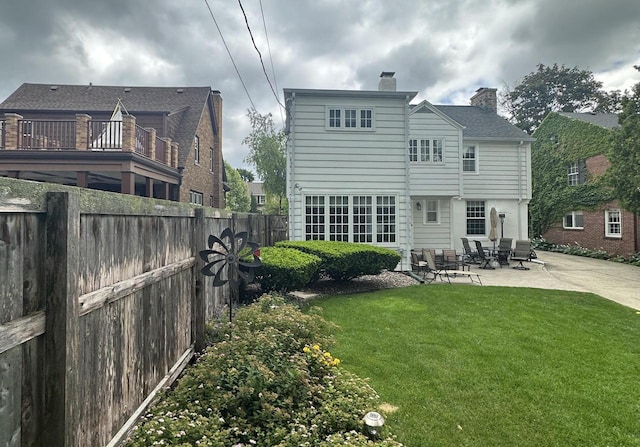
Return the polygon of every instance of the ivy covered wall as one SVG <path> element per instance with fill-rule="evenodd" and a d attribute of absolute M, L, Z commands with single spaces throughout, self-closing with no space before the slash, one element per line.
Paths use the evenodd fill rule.
<path fill-rule="evenodd" d="M 532 145 L 532 199 L 529 205 L 531 231 L 530 235 L 537 236 L 544 234 L 553 224 L 561 221 L 564 215 L 571 211 L 596 209 L 606 202 L 614 199 L 612 191 L 606 184 L 604 176 L 594 176 L 585 171 L 585 183 L 571 186 L 568 183 L 567 169 L 571 162 L 582 162 L 591 157 L 601 154 L 607 154 L 613 144 L 613 131 L 593 124 L 563 116 L 552 111 L 542 122 L 533 135 L 537 139 Z"/>

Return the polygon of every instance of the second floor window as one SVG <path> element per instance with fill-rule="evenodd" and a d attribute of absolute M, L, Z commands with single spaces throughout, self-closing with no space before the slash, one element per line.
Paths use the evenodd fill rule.
<path fill-rule="evenodd" d="M 327 129 L 336 130 L 374 130 L 375 125 L 374 120 L 374 113 L 373 109 L 367 108 L 337 107 L 327 107 L 326 126 Z"/>
<path fill-rule="evenodd" d="M 199 138 L 198 136 L 197 136 L 198 135 L 194 136 L 194 158 L 195 164 L 199 164 L 200 160 Z"/>
<path fill-rule="evenodd" d="M 214 157 L 213 150 L 211 147 L 209 151 L 210 155 L 210 172 L 214 172 Z"/>
<path fill-rule="evenodd" d="M 477 172 L 477 150 L 476 146 L 468 146 L 463 153 L 463 172 Z"/>
<path fill-rule="evenodd" d="M 584 160 L 580 160 L 569 163 L 567 167 L 567 171 L 568 185 L 572 186 L 584 183 L 585 179 L 585 175 L 586 166 Z"/>
<path fill-rule="evenodd" d="M 436 163 L 443 163 L 443 140 L 439 139 L 423 139 L 413 138 L 409 140 L 409 162 Z"/>

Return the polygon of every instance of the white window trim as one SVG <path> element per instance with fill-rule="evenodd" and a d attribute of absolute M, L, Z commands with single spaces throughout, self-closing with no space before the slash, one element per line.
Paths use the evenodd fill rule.
<path fill-rule="evenodd" d="M 580 176 L 579 161 L 570 162 L 567 168 L 567 182 L 568 186 L 575 186 L 579 184 Z"/>
<path fill-rule="evenodd" d="M 401 226 L 399 218 L 399 198 L 397 194 L 389 193 L 390 194 L 380 193 L 375 194 L 371 193 L 365 193 L 361 194 L 357 193 L 350 194 L 330 193 L 312 193 L 304 196 L 302 202 L 303 206 L 301 211 L 303 224 L 302 235 L 306 240 L 306 203 L 307 197 L 324 197 L 325 216 L 324 223 L 324 240 L 330 240 L 330 217 L 329 208 L 330 196 L 348 196 L 348 240 L 353 242 L 353 226 L 354 222 L 353 207 L 353 200 L 354 196 L 367 196 L 372 198 L 371 204 L 372 210 L 372 219 L 371 223 L 372 231 L 371 235 L 372 239 L 371 245 L 386 247 L 397 247 L 400 243 L 400 230 Z M 378 197 L 394 197 L 395 206 L 395 242 L 377 242 L 377 224 L 376 203 Z"/>
<path fill-rule="evenodd" d="M 375 107 L 362 107 L 339 105 L 327 105 L 325 108 L 325 130 L 339 132 L 372 132 L 376 130 L 376 111 Z M 336 109 L 341 110 L 340 118 L 341 126 L 339 127 L 330 127 L 329 123 L 330 115 L 330 111 Z M 370 110 L 372 114 L 372 127 L 361 127 L 361 110 Z M 345 127 L 346 114 L 345 110 L 356 110 L 356 127 Z"/>
<path fill-rule="evenodd" d="M 446 139 L 443 137 L 437 137 L 422 135 L 410 135 L 409 142 L 412 140 L 417 140 L 417 160 L 413 161 L 409 160 L 411 164 L 416 165 L 444 165 L 446 157 Z M 433 161 L 434 155 L 433 147 L 432 143 L 435 139 L 441 142 L 442 150 L 442 161 Z M 421 140 L 429 140 L 429 161 L 421 161 Z M 407 146 L 407 155 L 409 158 L 409 146 Z"/>
<path fill-rule="evenodd" d="M 465 206 L 465 222 L 464 220 L 465 228 L 465 233 L 467 233 L 468 224 L 468 220 L 471 219 L 477 220 L 484 219 L 484 233 L 464 234 L 468 237 L 475 238 L 487 236 L 488 225 L 487 224 L 488 215 L 487 208 L 487 201 L 478 199 L 471 199 L 466 201 Z M 484 206 L 484 217 L 468 217 L 468 206 L 469 202 L 483 202 Z"/>
<path fill-rule="evenodd" d="M 423 225 L 435 226 L 441 224 L 441 209 L 440 200 L 436 199 L 422 199 L 415 203 L 420 203 L 420 208 L 419 212 L 421 213 L 422 221 Z M 427 202 L 436 202 L 436 221 L 432 222 L 427 220 L 427 215 L 428 211 Z"/>
<path fill-rule="evenodd" d="M 195 134 L 194 139 L 194 163 L 197 165 L 201 164 L 200 163 L 200 145 L 199 136 Z"/>
<path fill-rule="evenodd" d="M 463 174 L 476 175 L 480 174 L 479 173 L 479 154 L 480 152 L 479 145 L 475 144 L 468 144 L 470 145 L 465 145 L 463 149 L 462 160 L 462 170 Z M 474 159 L 475 163 L 474 165 L 476 170 L 472 171 L 465 171 L 464 168 L 464 151 L 470 147 L 474 147 L 475 149 L 475 155 Z"/>
<path fill-rule="evenodd" d="M 564 214 L 562 221 L 563 227 L 563 229 L 574 230 L 580 230 L 584 229 L 584 216 L 582 211 L 572 211 Z M 575 220 L 576 215 L 582 215 L 583 221 L 583 226 L 575 226 L 576 218 Z M 566 216 L 568 215 L 571 214 L 572 216 L 572 220 L 574 224 L 574 226 L 568 227 L 570 226 L 566 226 Z"/>
<path fill-rule="evenodd" d="M 609 238 L 622 238 L 622 211 L 619 209 L 606 209 L 605 212 L 605 236 Z M 619 217 L 620 233 L 612 233 L 608 230 L 610 230 L 610 213 L 614 213 L 613 212 L 617 213 Z"/>
<path fill-rule="evenodd" d="M 189 195 L 189 203 L 195 205 L 203 206 L 204 195 L 200 192 L 192 190 L 190 190 Z"/>

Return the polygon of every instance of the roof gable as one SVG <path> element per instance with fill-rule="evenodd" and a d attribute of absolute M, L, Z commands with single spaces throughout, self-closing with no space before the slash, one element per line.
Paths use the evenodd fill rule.
<path fill-rule="evenodd" d="M 411 108 L 409 112 L 410 116 L 421 113 L 434 113 L 456 128 L 459 129 L 464 129 L 464 126 L 443 112 L 426 100 L 423 100 L 422 102 L 416 105 L 410 106 Z"/>
<path fill-rule="evenodd" d="M 532 141 L 535 139 L 491 110 L 473 106 L 451 105 L 435 105 L 436 108 L 463 126 L 463 136 L 468 139 L 483 140 Z"/>

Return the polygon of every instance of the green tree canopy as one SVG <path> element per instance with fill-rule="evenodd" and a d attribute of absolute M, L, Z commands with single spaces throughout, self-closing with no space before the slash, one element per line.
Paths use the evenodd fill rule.
<path fill-rule="evenodd" d="M 623 110 L 619 117 L 621 126 L 616 135 L 614 147 L 609 151 L 608 158 L 611 164 L 607 172 L 609 181 L 621 203 L 623 208 L 640 215 L 640 83 L 637 83 L 629 94 L 623 98 Z M 640 71 L 640 66 L 634 67 Z"/>
<path fill-rule="evenodd" d="M 243 181 L 248 182 L 253 182 L 255 179 L 254 173 L 244 168 L 237 168 L 237 170 L 241 177 Z"/>
<path fill-rule="evenodd" d="M 226 162 L 224 162 L 227 180 L 230 190 L 226 195 L 227 208 L 233 211 L 246 212 L 250 212 L 251 200 L 251 196 L 250 196 L 247 184 L 243 181 L 240 174 L 237 169 L 234 168 Z"/>
<path fill-rule="evenodd" d="M 286 179 L 286 151 L 285 147 L 286 137 L 283 130 L 276 131 L 273 119 L 271 114 L 262 115 L 252 108 L 247 114 L 251 123 L 252 131 L 243 141 L 250 149 L 245 161 L 255 167 L 257 175 L 263 180 L 263 191 L 268 195 L 274 196 L 278 202 L 278 214 L 285 213 Z"/>
<path fill-rule="evenodd" d="M 556 64 L 549 66 L 539 63 L 536 71 L 526 75 L 520 83 L 513 89 L 506 88 L 502 95 L 502 104 L 509 116 L 510 121 L 523 130 L 531 134 L 538 126 L 549 112 L 587 112 L 591 111 L 602 112 L 615 111 L 618 106 L 619 92 L 608 93 L 602 90 L 602 83 L 595 80 L 593 73 L 587 70 L 581 70 L 576 67 L 570 68 Z"/>

